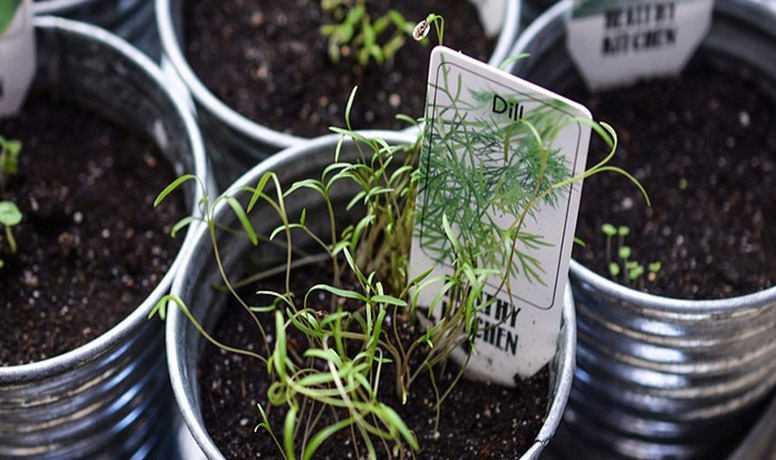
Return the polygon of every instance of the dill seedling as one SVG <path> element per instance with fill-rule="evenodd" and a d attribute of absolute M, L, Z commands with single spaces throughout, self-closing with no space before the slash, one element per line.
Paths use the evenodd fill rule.
<path fill-rule="evenodd" d="M 0 226 L 4 228 L 5 238 L 7 240 L 11 254 L 15 254 L 17 248 L 15 239 L 12 232 L 11 228 L 21 222 L 22 215 L 17 206 L 12 201 L 0 201 Z M 4 267 L 4 261 L 0 258 L 0 268 Z"/>
<path fill-rule="evenodd" d="M 498 156 L 521 184 L 507 183 L 494 164 L 465 186 L 488 201 L 478 211 L 452 204 L 438 209 L 427 209 L 439 223 L 438 233 L 433 235 L 431 250 L 452 258 L 452 273 L 434 277 L 429 270 L 410 280 L 408 268 L 420 177 L 421 136 L 411 145 L 391 145 L 381 139 L 368 139 L 351 127 L 350 114 L 356 92 L 354 88 L 345 108 L 345 128 L 331 128 L 342 137 L 332 153 L 332 161 L 319 175 L 283 187 L 275 172 L 265 172 L 253 186 L 241 186 L 216 197 L 208 196 L 203 180 L 187 174 L 170 183 L 156 198 L 156 206 L 184 183 L 195 180 L 203 192 L 198 215 L 185 218 L 172 227 L 173 235 L 196 220 L 205 224 L 223 286 L 219 289 L 236 299 L 259 338 L 257 350 L 238 349 L 218 341 L 203 328 L 179 296 L 169 294 L 157 303 L 148 316 L 165 317 L 168 304 L 179 309 L 207 341 L 222 349 L 254 359 L 268 378 L 267 406 L 259 405 L 255 430 L 266 431 L 285 460 L 310 459 L 321 445 L 339 431 L 349 434 L 356 458 L 376 458 L 379 449 L 389 458 L 414 456 L 420 447 L 414 434 L 394 409 L 381 402 L 380 391 L 392 391 L 406 403 L 418 378 L 428 376 L 436 393 L 435 410 L 438 427 L 441 407 L 475 351 L 480 312 L 492 305 L 496 298 L 484 294 L 489 278 L 507 279 L 515 266 L 527 276 L 540 276 L 541 268 L 516 242 L 530 247 L 542 244 L 541 235 L 526 234 L 521 226 L 537 204 L 553 204 L 556 191 L 597 172 L 614 171 L 635 179 L 622 170 L 607 165 L 616 147 L 616 136 L 608 125 L 591 125 L 613 148 L 605 160 L 581 175 L 573 177 L 547 146 L 559 128 L 548 114 L 523 122 L 530 135 L 518 135 L 517 127 L 469 126 L 470 134 L 479 136 L 459 146 L 470 149 L 489 146 L 488 155 Z M 253 245 L 276 245 L 284 254 L 283 264 L 236 282 L 224 270 L 218 236 L 224 232 L 249 239 Z M 332 265 L 333 277 L 301 294 L 290 292 L 291 271 L 299 265 L 323 261 Z M 317 235 L 307 220 L 307 211 L 290 217 L 286 203 L 305 191 L 314 194 L 325 213 L 327 235 Z M 496 233 L 477 224 L 462 232 L 455 231 L 451 222 L 483 220 L 482 210 L 495 205 L 522 217 L 513 225 Z M 241 286 L 259 282 L 271 273 L 282 274 L 284 287 L 279 291 L 258 290 L 266 305 L 250 305 L 236 290 Z M 435 374 L 455 350 L 466 350 L 465 362 L 446 388 Z M 344 210 L 334 205 L 331 194 L 333 186 L 346 185 L 355 192 Z M 467 171 L 450 158 L 437 158 L 439 169 L 464 181 Z M 239 228 L 229 228 L 215 219 L 219 209 L 233 213 Z M 319 248 L 319 253 L 303 252 L 293 243 L 299 234 Z M 275 340 L 269 340 L 258 315 L 272 316 Z M 305 340 L 304 350 L 291 350 L 287 337 L 302 334 Z M 342 149 L 346 138 L 356 150 L 356 161 L 345 161 Z M 253 222 L 268 222 L 272 218 L 282 222 L 275 228 L 259 232 Z M 326 309 L 312 301 L 323 291 L 333 299 Z M 273 423 L 268 413 L 275 407 L 284 408 L 282 423 Z M 418 305 L 420 293 L 434 289 L 430 305 Z M 442 184 L 438 188 L 453 198 L 462 190 Z M 430 15 L 424 27 L 441 27 L 441 18 Z M 419 335 L 409 337 L 399 332 L 401 323 L 409 326 Z M 384 382 L 385 366 L 393 367 L 394 382 Z M 359 308 L 344 308 L 345 300 L 357 304 Z"/>
<path fill-rule="evenodd" d="M 11 176 L 18 173 L 18 158 L 22 146 L 20 141 L 16 140 L 8 140 L 0 135 L 0 192 L 4 191 Z M 22 215 L 16 204 L 8 200 L 0 201 L 0 226 L 4 231 L 5 239 L 8 243 L 11 254 L 15 254 L 17 248 L 16 241 L 12 232 L 12 227 L 18 225 L 22 219 Z M 0 258 L 0 267 L 1 269 L 6 263 Z"/>
<path fill-rule="evenodd" d="M 353 54 L 362 67 L 366 67 L 372 60 L 379 65 L 391 60 L 404 45 L 407 37 L 412 35 L 414 26 L 410 23 L 397 10 L 392 9 L 375 19 L 371 13 L 369 0 L 321 0 L 321 9 L 332 17 L 337 22 L 324 25 L 320 29 L 322 34 L 328 38 L 328 53 L 332 62 L 338 63 L 342 56 Z M 387 39 L 382 37 L 388 35 Z"/>
<path fill-rule="evenodd" d="M 0 191 L 3 191 L 6 187 L 11 176 L 17 174 L 18 170 L 18 159 L 22 146 L 21 142 L 17 140 L 9 140 L 0 135 Z"/>
<path fill-rule="evenodd" d="M 646 273 L 646 279 L 651 282 L 655 281 L 657 274 L 661 268 L 661 264 L 659 261 L 648 263 L 646 268 L 640 263 L 631 259 L 632 255 L 632 248 L 625 244 L 625 239 L 630 233 L 630 228 L 626 226 L 616 226 L 610 223 L 604 223 L 601 228 L 602 233 L 606 236 L 606 252 L 607 268 L 610 278 L 616 281 L 620 281 L 627 285 L 639 282 Z"/>
<path fill-rule="evenodd" d="M 267 396 L 270 405 L 286 408 L 283 423 L 275 427 L 268 416 L 269 407 L 259 406 L 257 429 L 267 431 L 285 460 L 311 458 L 320 445 L 340 430 L 350 434 L 357 457 L 376 458 L 380 448 L 390 457 L 405 458 L 420 448 L 415 437 L 395 410 L 379 400 L 380 391 L 394 391 L 402 402 L 412 397 L 412 384 L 423 375 L 431 379 L 438 397 L 435 406 L 438 424 L 439 408 L 466 368 L 465 363 L 448 387 L 440 387 L 435 374 L 453 351 L 465 347 L 469 357 L 474 352 L 478 326 L 478 313 L 492 304 L 495 299 L 483 294 L 489 278 L 506 274 L 482 264 L 494 256 L 471 253 L 444 214 L 440 219 L 447 244 L 454 255 L 453 274 L 431 278 L 428 271 L 414 279 L 407 279 L 408 254 L 413 228 L 414 206 L 419 176 L 417 167 L 420 145 L 392 146 L 379 139 L 367 139 L 352 129 L 346 114 L 346 128 L 333 130 L 352 140 L 359 150 L 359 162 L 342 162 L 338 147 L 333 153 L 333 162 L 316 178 L 299 181 L 284 189 L 275 174 L 269 171 L 260 178 L 255 187 L 243 187 L 213 198 L 206 196 L 200 203 L 203 217 L 190 217 L 175 225 L 173 233 L 198 219 L 207 226 L 217 265 L 226 291 L 237 299 L 261 338 L 259 351 L 236 349 L 215 340 L 197 321 L 179 297 L 167 296 L 150 312 L 164 317 L 168 301 L 180 309 L 208 341 L 226 350 L 253 358 L 264 368 L 271 383 Z M 265 306 L 250 305 L 235 291 L 240 282 L 233 282 L 222 266 L 217 234 L 223 231 L 240 233 L 254 244 L 275 244 L 285 248 L 285 263 L 277 271 L 285 275 L 285 290 L 278 292 L 261 290 L 257 293 L 270 299 Z M 293 234 L 298 232 L 312 237 L 322 252 L 314 260 L 326 260 L 333 265 L 335 276 L 329 283 L 317 284 L 301 297 L 290 292 L 289 281 L 292 268 L 308 261 L 294 252 Z M 295 221 L 286 212 L 286 201 L 303 189 L 315 191 L 328 215 L 329 236 L 319 238 L 308 225 L 304 211 Z M 338 182 L 349 182 L 357 189 L 347 209 L 363 208 L 365 213 L 352 224 L 341 229 L 339 223 L 345 221 L 328 196 L 332 187 Z M 284 223 L 265 235 L 255 230 L 249 215 L 273 213 Z M 227 229 L 214 220 L 217 207 L 228 207 L 236 216 L 241 229 Z M 306 336 L 306 349 L 299 354 L 287 349 L 286 338 L 293 330 Z M 257 314 L 273 314 L 275 327 L 274 346 L 267 338 Z M 311 302 L 319 290 L 329 293 L 335 301 L 324 311 Z M 159 194 L 157 204 L 185 181 L 200 179 L 184 175 Z M 413 324 L 421 335 L 410 339 L 399 333 L 398 324 Z M 418 296 L 426 289 L 436 289 L 432 305 L 418 306 Z M 417 322 L 417 314 L 430 318 L 433 312 L 439 312 L 427 327 Z M 357 310 L 345 309 L 339 300 L 349 299 L 361 305 Z M 384 382 L 385 366 L 393 366 L 395 382 Z M 357 287 L 344 288 L 346 278 Z M 499 245 L 482 244 L 490 249 L 503 246 Z M 326 423 L 323 415 L 335 414 Z M 520 235 L 519 225 L 512 233 Z"/>

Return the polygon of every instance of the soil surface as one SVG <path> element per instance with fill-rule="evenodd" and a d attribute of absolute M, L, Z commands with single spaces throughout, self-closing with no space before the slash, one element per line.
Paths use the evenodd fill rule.
<path fill-rule="evenodd" d="M 428 378 L 420 378 L 412 387 L 408 403 L 402 406 L 392 390 L 393 373 L 389 365 L 385 367 L 379 398 L 398 412 L 417 437 L 421 448 L 416 458 L 429 460 L 470 459 L 515 459 L 531 445 L 544 420 L 548 403 L 549 374 L 546 368 L 532 378 L 511 389 L 461 379 L 443 405 L 438 437 L 434 435 L 435 411 L 435 394 Z M 202 408 L 207 430 L 223 454 L 229 459 L 281 458 L 276 446 L 263 430 L 253 433 L 260 419 L 257 403 L 267 407 L 266 395 L 268 386 L 266 367 L 257 360 L 226 352 L 208 344 L 199 363 Z M 257 351 L 263 347 L 259 334 L 244 310 L 233 301 L 213 332 L 215 337 L 227 344 Z M 356 458 L 350 437 L 344 432 L 323 444 L 313 458 L 336 460 Z M 292 277 L 296 286 L 291 289 L 299 292 L 316 282 L 306 267 L 301 275 Z M 451 363 L 442 376 L 437 375 L 440 392 L 448 387 L 457 370 Z M 285 411 L 276 407 L 269 413 L 274 427 L 282 427 Z M 263 316 L 262 321 L 269 335 L 274 334 L 272 316 Z M 378 457 L 388 458 L 378 443 Z M 282 428 L 276 428 L 276 434 L 282 437 Z M 323 304 L 329 305 L 324 297 Z"/>
<path fill-rule="evenodd" d="M 15 255 L 10 254 L 5 236 L 0 236 L 0 256 L 7 262 L 0 272 L 0 363 L 5 366 L 23 364 L 52 357 L 81 346 L 117 324 L 139 305 L 161 279 L 177 253 L 180 241 L 169 236 L 170 226 L 185 214 L 183 198 L 176 196 L 156 210 L 151 207 L 156 194 L 175 178 L 174 172 L 152 143 L 85 110 L 60 100 L 40 95 L 29 99 L 18 117 L 0 121 L 0 133 L 7 138 L 22 140 L 23 146 L 19 160 L 19 174 L 12 177 L 7 189 L 0 192 L 0 199 L 14 201 L 24 216 L 21 224 L 12 229 L 19 247 Z"/>
<path fill-rule="evenodd" d="M 351 116 L 353 128 L 407 128 L 407 123 L 395 121 L 395 114 L 402 113 L 416 118 L 423 115 L 430 50 L 439 41 L 431 32 L 428 46 L 424 46 L 409 37 L 394 59 L 383 67 L 372 64 L 363 69 L 353 55 L 344 57 L 338 64 L 332 63 L 327 53 L 328 39 L 320 33 L 320 26 L 334 22 L 326 13 L 322 13 L 319 0 L 187 0 L 183 5 L 184 52 L 193 70 L 212 92 L 234 110 L 263 125 L 298 136 L 312 137 L 328 133 L 329 126 L 344 126 L 344 109 L 352 88 L 358 85 L 359 91 Z M 389 8 L 398 9 L 407 21 L 414 24 L 433 12 L 445 17 L 445 44 L 486 62 L 492 52 L 494 41 L 485 38 L 475 8 L 466 0 L 369 0 L 369 6 L 377 17 Z"/>
<path fill-rule="evenodd" d="M 613 124 L 621 143 L 614 164 L 625 168 L 642 182 L 652 202 L 652 207 L 647 207 L 637 188 L 623 178 L 613 174 L 603 174 L 585 181 L 577 235 L 587 243 L 587 248 L 575 247 L 574 258 L 599 273 L 607 274 L 606 239 L 601 230 L 602 223 L 627 226 L 631 230 L 624 243 L 632 248 L 632 258 L 643 265 L 655 261 L 663 263 L 653 282 L 645 275 L 633 284 L 650 293 L 688 299 L 721 298 L 750 293 L 772 286 L 776 277 L 776 240 L 773 236 L 776 213 L 776 110 L 773 98 L 747 76 L 719 71 L 698 63 L 679 77 L 637 84 L 633 87 L 590 95 L 580 91 L 570 95 L 590 107 L 595 119 Z M 588 167 L 602 158 L 603 143 L 592 142 Z"/>

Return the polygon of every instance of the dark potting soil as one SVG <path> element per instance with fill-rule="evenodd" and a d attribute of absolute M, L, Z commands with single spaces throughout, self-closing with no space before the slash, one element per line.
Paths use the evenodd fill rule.
<path fill-rule="evenodd" d="M 772 286 L 776 280 L 776 240 L 773 236 L 776 213 L 776 111 L 773 98 L 748 77 L 698 64 L 685 71 L 680 77 L 637 84 L 633 87 L 589 95 L 579 92 L 571 96 L 590 107 L 595 119 L 613 124 L 621 142 L 614 164 L 625 168 L 642 182 L 652 202 L 648 208 L 636 187 L 622 177 L 606 173 L 585 181 L 577 233 L 588 245 L 574 249 L 574 259 L 602 274 L 607 274 L 605 238 L 601 231 L 601 224 L 627 225 L 631 230 L 624 242 L 632 248 L 632 259 L 643 264 L 659 260 L 663 265 L 653 282 L 643 277 L 634 284 L 650 293 L 688 299 L 721 298 L 750 293 Z M 604 147 L 600 141 L 592 143 L 589 166 L 600 160 Z"/>
<path fill-rule="evenodd" d="M 431 32 L 429 46 L 424 46 L 410 38 L 392 61 L 383 67 L 372 64 L 363 69 L 353 56 L 345 57 L 337 64 L 332 64 L 327 52 L 328 39 L 319 32 L 321 25 L 332 23 L 332 19 L 321 11 L 319 0 L 189 0 L 183 6 L 184 42 L 182 48 L 193 70 L 211 91 L 234 110 L 263 125 L 298 136 L 311 137 L 328 133 L 329 126 L 344 126 L 344 109 L 352 88 L 358 86 L 359 92 L 351 113 L 353 128 L 406 128 L 406 123 L 395 120 L 395 114 L 402 113 L 416 118 L 423 115 L 429 54 L 437 39 Z M 493 50 L 493 41 L 485 38 L 475 8 L 466 0 L 370 0 L 369 5 L 377 15 L 394 7 L 411 23 L 416 23 L 432 12 L 443 15 L 445 19 L 445 44 L 482 60 L 487 60 Z"/>
<path fill-rule="evenodd" d="M 0 238 L 0 255 L 7 263 L 0 271 L 0 310 L 0 365 L 17 365 L 50 358 L 83 345 L 117 324 L 139 305 L 161 279 L 177 252 L 181 240 L 169 237 L 171 225 L 186 213 L 182 198 L 174 197 L 154 211 L 152 204 L 156 194 L 175 178 L 174 171 L 152 143 L 86 110 L 61 100 L 41 95 L 29 99 L 18 117 L 0 121 L 0 135 L 22 141 L 18 175 L 12 177 L 6 191 L 0 191 L 0 198 L 16 203 L 23 215 L 22 223 L 12 229 L 18 245 L 17 254 L 11 255 L 4 234 Z"/>
<path fill-rule="evenodd" d="M 515 459 L 531 445 L 543 423 L 548 405 L 549 375 L 547 367 L 513 389 L 461 379 L 442 406 L 439 436 L 434 436 L 435 410 L 435 393 L 428 378 L 421 378 L 413 384 L 408 404 L 402 406 L 392 390 L 393 374 L 389 368 L 383 370 L 380 399 L 397 411 L 417 437 L 421 449 L 416 458 L 429 460 L 470 459 Z M 260 419 L 257 403 L 267 407 L 266 395 L 268 387 L 266 367 L 257 360 L 227 352 L 207 344 L 199 363 L 199 379 L 203 415 L 208 432 L 222 453 L 229 459 L 282 458 L 276 446 L 264 430 L 253 432 Z M 257 351 L 263 347 L 259 334 L 247 314 L 236 302 L 232 302 L 213 330 L 213 335 L 226 344 Z M 313 458 L 336 460 L 356 458 L 349 434 L 342 432 L 320 447 Z M 302 292 L 321 276 L 303 268 L 293 279 L 292 291 Z M 274 406 L 269 413 L 277 436 L 281 436 L 285 410 Z M 449 363 L 444 374 L 436 377 L 440 390 L 444 391 L 455 376 L 455 366 Z M 274 335 L 274 318 L 266 315 L 261 319 L 269 335 Z M 378 442 L 377 446 L 379 458 L 387 458 Z M 292 339 L 288 341 L 290 348 L 304 341 Z M 247 292 L 245 298 L 262 305 Z M 321 303 L 329 305 L 325 297 Z"/>

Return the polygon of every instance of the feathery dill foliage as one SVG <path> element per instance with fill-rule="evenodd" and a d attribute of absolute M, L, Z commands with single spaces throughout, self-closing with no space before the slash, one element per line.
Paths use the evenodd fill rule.
<path fill-rule="evenodd" d="M 172 227 L 173 235 L 197 220 L 206 225 L 224 288 L 242 307 L 260 339 L 260 351 L 239 349 L 217 341 L 200 324 L 177 295 L 166 296 L 149 312 L 164 319 L 168 303 L 179 309 L 206 340 L 223 349 L 255 359 L 267 371 L 269 407 L 258 406 L 256 430 L 266 430 L 285 460 L 311 459 L 320 445 L 340 430 L 350 434 L 355 457 L 375 459 L 379 449 L 391 457 L 407 458 L 420 449 L 416 438 L 395 410 L 380 401 L 380 392 L 393 391 L 403 402 L 412 396 L 412 384 L 427 374 L 438 396 L 435 407 L 438 427 L 441 405 L 464 372 L 468 358 L 448 388 L 438 388 L 435 372 L 454 350 L 464 347 L 470 357 L 475 350 L 479 313 L 496 300 L 482 294 L 490 278 L 510 276 L 512 255 L 502 249 L 521 241 L 528 246 L 541 244 L 541 236 L 521 233 L 522 222 L 536 203 L 554 203 L 554 192 L 596 172 L 615 171 L 635 180 L 622 170 L 607 165 L 616 147 L 616 139 L 609 125 L 591 125 L 613 149 L 602 162 L 580 176 L 572 177 L 541 137 L 551 138 L 563 128 L 554 126 L 549 114 L 523 121 L 535 144 L 497 126 L 471 126 L 455 133 L 469 135 L 469 141 L 454 137 L 455 148 L 472 147 L 471 135 L 487 147 L 488 160 L 475 178 L 464 177 L 464 166 L 440 157 L 452 178 L 468 181 L 471 190 L 462 190 L 450 180 L 442 187 L 452 198 L 457 193 L 474 193 L 488 202 L 474 210 L 452 206 L 434 212 L 442 233 L 434 237 L 440 251 L 452 254 L 452 274 L 431 277 L 431 269 L 411 280 L 407 274 L 419 180 L 420 137 L 413 145 L 390 145 L 382 139 L 368 139 L 351 128 L 350 117 L 355 88 L 344 111 L 346 128 L 331 128 L 342 137 L 332 153 L 333 160 L 319 176 L 296 182 L 284 189 L 274 171 L 264 173 L 254 186 L 241 186 L 216 197 L 208 196 L 202 180 L 190 174 L 177 178 L 158 195 L 155 206 L 187 181 L 196 181 L 203 192 L 198 215 L 185 218 Z M 223 268 L 217 236 L 223 231 L 249 239 L 253 245 L 273 244 L 284 249 L 285 264 L 240 281 L 232 281 Z M 302 190 L 314 191 L 327 215 L 329 236 L 318 236 L 307 223 L 305 210 L 292 220 L 285 204 Z M 291 270 L 299 265 L 323 260 L 332 265 L 333 279 L 314 286 L 301 296 L 290 291 Z M 482 212 L 492 206 L 523 216 L 505 231 L 495 233 L 476 224 L 462 238 L 449 224 L 454 219 L 471 222 L 482 220 Z M 256 293 L 272 300 L 266 305 L 249 305 L 235 290 L 247 282 L 258 282 L 269 272 L 284 273 L 285 287 L 282 292 L 260 290 Z M 363 210 L 352 225 L 341 228 L 340 222 L 354 221 L 343 217 L 332 202 L 331 188 L 348 182 L 356 191 L 345 212 Z M 321 254 L 306 257 L 295 252 L 294 236 L 300 234 L 320 247 Z M 240 228 L 229 228 L 215 220 L 217 208 L 233 211 Z M 266 235 L 255 231 L 253 221 L 267 221 L 271 213 L 283 222 Z M 432 14 L 418 26 L 418 36 L 423 36 L 433 24 L 441 38 L 441 18 Z M 287 336 L 301 334 L 307 339 L 302 354 L 287 348 Z M 274 316 L 274 340 L 269 339 L 258 317 L 260 313 Z M 350 162 L 340 159 L 346 138 L 357 148 L 357 161 Z M 324 312 L 309 300 L 324 290 L 333 300 Z M 497 169 L 497 160 L 506 163 L 521 185 L 510 184 Z M 281 426 L 274 426 L 266 413 L 278 405 L 286 412 Z M 414 325 L 421 336 L 408 337 L 399 333 L 399 323 Z M 425 289 L 435 290 L 431 305 L 418 306 L 418 298 Z M 385 366 L 391 366 L 395 381 L 384 382 Z M 502 262 L 503 272 L 488 265 L 493 259 Z M 359 304 L 360 308 L 345 308 L 342 299 Z"/>
<path fill-rule="evenodd" d="M 381 65 L 392 58 L 404 45 L 407 37 L 412 35 L 414 24 L 409 23 L 399 11 L 392 9 L 373 20 L 370 10 L 369 0 L 321 0 L 321 9 L 332 17 L 337 22 L 321 26 L 321 33 L 328 38 L 328 53 L 332 62 L 338 63 L 343 55 L 353 54 L 361 66 L 366 67 L 373 59 L 376 64 Z M 388 39 L 380 38 L 384 34 L 388 34 L 392 30 Z"/>
<path fill-rule="evenodd" d="M 511 271 L 523 274 L 528 280 L 543 283 L 541 263 L 528 252 L 550 244 L 540 235 L 524 231 L 522 225 L 526 217 L 533 218 L 543 204 L 555 207 L 563 190 L 556 186 L 571 177 L 571 172 L 559 151 L 550 147 L 558 132 L 565 126 L 564 115 L 551 104 L 529 111 L 523 119 L 504 124 L 503 117 L 482 117 L 493 100 L 493 92 L 471 92 L 472 103 L 462 99 L 460 92 L 451 90 L 449 68 L 443 66 L 443 82 L 437 90 L 444 93 L 450 104 L 437 105 L 436 125 L 426 124 L 426 137 L 429 150 L 426 159 L 420 163 L 421 174 L 426 178 L 426 197 L 418 213 L 424 219 L 421 246 L 426 254 L 437 262 L 452 260 L 454 249 L 443 225 L 443 218 L 456 223 L 457 239 L 467 257 L 481 267 L 495 267 L 501 271 L 511 261 Z M 501 227 L 497 218 L 504 216 L 520 216 L 513 226 Z M 466 152 L 463 158 L 458 158 L 459 152 Z"/>
<path fill-rule="evenodd" d="M 9 140 L 0 135 L 0 193 L 4 192 L 5 189 L 11 176 L 18 174 L 18 157 L 21 151 L 22 145 L 20 141 L 16 140 Z M 0 200 L 0 226 L 4 231 L 4 236 L 12 255 L 17 251 L 16 241 L 12 232 L 12 227 L 18 225 L 22 219 L 22 215 L 16 204 L 8 200 Z M 0 257 L 0 269 L 4 266 L 5 262 Z"/>

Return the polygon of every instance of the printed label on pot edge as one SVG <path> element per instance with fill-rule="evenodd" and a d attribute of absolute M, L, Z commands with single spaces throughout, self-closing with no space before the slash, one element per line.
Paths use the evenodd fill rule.
<path fill-rule="evenodd" d="M 33 79 L 36 67 L 32 0 L 1 0 L 0 5 L 0 116 L 10 115 L 18 111 L 22 104 Z"/>
<path fill-rule="evenodd" d="M 641 78 L 679 74 L 709 30 L 714 0 L 574 0 L 570 21 L 568 23 L 567 48 L 590 88 L 601 88 L 632 83 Z"/>
<path fill-rule="evenodd" d="M 586 108 L 537 86 L 444 47 L 436 47 L 431 56 L 424 136 L 420 160 L 420 180 L 409 276 L 410 280 L 432 268 L 431 276 L 451 276 L 459 267 L 451 266 L 456 253 L 472 267 L 489 270 L 481 299 L 493 301 L 478 313 L 475 345 L 477 352 L 468 363 L 467 372 L 474 377 L 512 386 L 516 375 L 528 378 L 548 363 L 556 351 L 565 288 L 582 183 L 553 187 L 584 172 L 591 127 L 577 119 L 591 119 Z M 431 306 L 442 284 L 420 290 L 419 305 Z M 455 291 L 445 293 L 432 312 L 437 316 Z M 445 221 L 454 237 L 454 243 L 445 231 Z M 465 358 L 460 351 L 453 355 L 460 361 Z"/>

